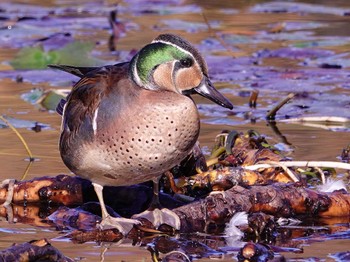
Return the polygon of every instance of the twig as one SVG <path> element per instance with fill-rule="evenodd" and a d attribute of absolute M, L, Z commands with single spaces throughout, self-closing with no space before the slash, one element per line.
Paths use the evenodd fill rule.
<path fill-rule="evenodd" d="M 279 164 L 282 164 L 287 167 L 322 167 L 337 168 L 341 169 L 350 170 L 350 164 L 346 163 L 329 161 L 280 161 Z M 249 170 L 256 170 L 262 168 L 264 168 L 279 167 L 280 165 L 269 163 L 262 163 L 264 164 L 259 164 L 248 166 L 242 166 L 242 168 Z"/>
<path fill-rule="evenodd" d="M 323 186 L 326 182 L 325 175 L 321 168 L 317 166 L 318 167 L 314 167 L 314 169 L 318 172 L 319 172 Z"/>
<path fill-rule="evenodd" d="M 329 116 L 311 116 L 309 117 L 302 117 L 298 118 L 284 119 L 280 120 L 280 122 L 295 123 L 310 127 L 319 128 L 327 130 L 338 129 L 336 130 L 343 129 L 349 129 L 350 119 L 345 117 Z"/>
<path fill-rule="evenodd" d="M 15 179 L 6 179 L 0 183 L 0 188 L 5 188 L 5 186 L 9 186 L 7 188 L 7 194 L 5 202 L 0 206 L 2 206 L 6 207 L 10 205 L 12 201 L 14 193 L 14 189 Z"/>
<path fill-rule="evenodd" d="M 284 162 L 270 161 L 265 162 L 268 164 L 271 164 L 282 168 L 289 176 L 293 181 L 293 182 L 297 182 L 300 181 L 289 168 L 285 165 L 284 166 Z"/>
<path fill-rule="evenodd" d="M 215 158 L 211 158 L 206 161 L 207 166 L 209 167 L 218 163 L 219 161 L 218 157 L 213 157 Z M 225 152 L 224 150 L 223 152 Z"/>
<path fill-rule="evenodd" d="M 35 161 L 29 161 L 29 162 L 20 180 L 22 181 L 25 180 L 30 169 L 30 168 L 34 162 Z"/>
<path fill-rule="evenodd" d="M 21 141 L 25 148 L 29 156 L 29 160 L 32 161 L 34 161 L 34 157 L 29 148 L 26 142 L 23 137 L 11 123 L 1 115 L 0 114 L 0 119 L 6 124 L 7 124 L 12 131 L 14 131 L 14 132 Z"/>
<path fill-rule="evenodd" d="M 331 116 L 318 116 L 314 117 L 304 117 L 298 118 L 284 119 L 280 121 L 287 122 L 323 122 L 342 123 L 346 123 L 350 122 L 350 118 Z"/>
<path fill-rule="evenodd" d="M 256 108 L 257 102 L 259 91 L 257 90 L 253 90 L 251 93 L 251 95 L 249 101 L 249 107 L 252 108 Z"/>
<path fill-rule="evenodd" d="M 292 99 L 295 95 L 294 93 L 290 93 L 289 95 L 278 104 L 271 110 L 267 113 L 266 118 L 269 119 L 274 119 L 276 114 L 279 109 Z"/>

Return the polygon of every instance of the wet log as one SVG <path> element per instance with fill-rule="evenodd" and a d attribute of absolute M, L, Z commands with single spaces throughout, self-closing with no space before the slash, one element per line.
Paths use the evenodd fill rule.
<path fill-rule="evenodd" d="M 257 243 L 248 242 L 239 252 L 237 256 L 238 261 L 269 261 L 274 258 L 274 253 L 270 248 L 269 246 Z"/>
<path fill-rule="evenodd" d="M 244 211 L 250 213 L 263 212 L 278 217 L 318 217 L 320 218 L 333 216 L 337 217 L 341 216 L 350 217 L 350 194 L 341 191 L 330 193 L 321 193 L 300 187 L 296 184 L 281 184 L 283 183 L 266 186 L 254 186 L 247 188 L 236 186 L 224 192 L 212 194 L 203 199 L 188 204 L 172 210 L 180 217 L 181 225 L 180 232 L 210 231 L 211 227 L 219 228 L 225 225 L 237 211 Z M 83 217 L 87 221 L 94 221 L 95 217 L 90 218 L 86 215 L 80 217 L 79 212 L 68 212 L 61 216 L 66 221 L 77 221 Z M 144 228 L 155 229 L 150 225 L 145 226 L 143 222 Z M 79 226 L 85 223 L 79 222 Z M 73 217 L 68 214 L 75 214 Z"/>
<path fill-rule="evenodd" d="M 75 177 L 64 175 L 59 175 L 55 177 L 42 177 L 27 181 L 14 181 L 13 185 L 10 183 L 0 188 L 0 202 L 3 203 L 7 200 L 14 204 L 25 203 L 36 203 L 49 202 L 52 204 L 61 204 L 69 206 L 72 205 L 78 205 L 83 203 L 83 188 L 87 189 L 92 184 L 89 181 Z"/>
<path fill-rule="evenodd" d="M 44 219 L 51 214 L 55 212 L 58 207 L 50 207 L 47 205 L 33 205 L 13 204 L 9 206 L 0 205 L 0 217 L 6 218 L 9 223 L 21 223 L 34 226 L 43 227 L 51 227 L 52 225 L 48 223 L 48 221 Z"/>
<path fill-rule="evenodd" d="M 83 243 L 91 241 L 100 242 L 119 242 L 124 237 L 122 233 L 121 233 L 116 229 L 111 229 L 101 230 L 94 228 L 96 229 L 85 231 L 77 230 L 72 232 L 67 236 L 75 243 Z"/>
<path fill-rule="evenodd" d="M 235 213 L 239 211 L 254 212 L 262 212 L 273 215 L 276 217 L 293 217 L 302 216 L 313 217 L 350 216 L 350 194 L 341 191 L 337 191 L 332 193 L 322 193 L 301 187 L 296 183 L 287 184 L 279 183 L 266 186 L 252 186 L 248 188 L 244 188 L 240 186 L 236 186 L 221 193 L 212 194 L 201 200 L 180 207 L 172 210 L 180 217 L 181 223 L 181 232 L 198 231 L 206 231 L 210 225 L 221 226 L 225 225 Z"/>
<path fill-rule="evenodd" d="M 20 261 L 27 262 L 31 261 L 64 262 L 73 262 L 74 260 L 64 256 L 59 250 L 54 247 L 45 239 L 35 240 L 22 244 L 15 244 L 9 248 L 0 252 L 0 261 Z"/>
<path fill-rule="evenodd" d="M 40 177 L 25 181 L 18 181 L 14 180 L 10 182 L 6 181 L 0 189 L 0 204 L 7 203 L 3 206 L 10 208 L 9 203 L 18 206 L 22 206 L 21 210 L 29 211 L 27 207 L 36 206 L 34 214 L 45 213 L 45 209 L 60 206 L 68 206 L 72 207 L 81 205 L 85 203 L 98 200 L 92 185 L 90 181 L 76 176 L 60 175 L 55 177 Z M 120 187 L 104 187 L 104 195 L 105 203 L 113 209 L 119 214 L 124 217 L 130 217 L 147 209 L 152 199 L 153 192 L 151 183 L 149 187 L 147 183 L 132 186 Z M 176 199 L 167 194 L 160 193 L 159 195 L 162 206 L 171 209 L 181 206 L 184 202 Z M 5 217 L 8 209 L 0 206 L 0 216 Z M 21 213 L 16 210 L 12 212 L 17 214 L 21 217 Z M 101 210 L 98 206 L 98 212 Z M 52 214 L 52 210 L 51 212 L 46 215 Z"/>
<path fill-rule="evenodd" d="M 299 183 L 276 183 L 269 185 L 244 187 L 236 185 L 225 191 L 214 192 L 206 197 L 187 204 L 178 202 L 169 196 L 161 195 L 162 204 L 170 208 L 181 218 L 181 232 L 208 231 L 211 227 L 218 228 L 225 225 L 236 212 L 243 211 L 250 213 L 263 212 L 278 217 L 294 217 L 298 216 L 315 217 L 350 217 L 350 195 L 342 191 L 338 191 L 331 193 L 322 193 L 302 187 Z M 63 176 L 38 178 L 30 181 L 20 181 L 14 184 L 12 202 L 21 203 L 28 210 L 28 204 L 35 201 L 65 205 L 74 205 L 92 200 L 97 200 L 89 181 L 75 177 Z M 108 204 L 108 199 L 112 199 L 113 208 L 120 216 L 130 216 L 147 208 L 153 192 L 150 187 L 141 185 L 131 187 L 107 188 L 105 198 Z M 62 227 L 75 228 L 84 230 L 93 229 L 98 221 L 100 214 L 100 207 L 96 204 L 92 211 L 91 206 L 82 212 L 78 210 L 61 209 L 58 216 L 57 212 L 52 220 L 54 224 Z M 0 199 L 5 200 L 7 196 L 8 187 L 0 188 Z M 45 217 L 45 213 L 39 209 L 33 209 L 39 216 L 38 222 Z M 0 209 L 2 216 L 9 217 L 8 207 Z M 24 223 L 29 216 L 25 215 L 19 215 Z M 30 221 L 35 224 L 35 214 Z M 63 221 L 69 221 L 69 225 Z"/>

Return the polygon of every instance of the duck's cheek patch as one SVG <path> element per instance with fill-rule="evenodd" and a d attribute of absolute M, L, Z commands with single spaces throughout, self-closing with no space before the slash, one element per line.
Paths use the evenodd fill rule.
<path fill-rule="evenodd" d="M 191 89 L 198 86 L 201 82 L 202 76 L 201 70 L 200 72 L 196 67 L 190 67 L 192 68 L 180 69 L 176 75 L 176 87 L 181 90 L 184 90 Z"/>
<path fill-rule="evenodd" d="M 155 70 L 153 75 L 153 79 L 156 85 L 160 87 L 162 87 L 166 89 L 171 90 L 173 89 L 172 72 L 173 65 L 170 63 L 165 63 L 167 64 L 162 64 L 158 66 Z"/>

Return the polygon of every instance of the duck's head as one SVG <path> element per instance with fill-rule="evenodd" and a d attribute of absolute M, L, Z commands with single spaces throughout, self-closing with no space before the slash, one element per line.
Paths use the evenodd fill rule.
<path fill-rule="evenodd" d="M 220 93 L 211 83 L 209 79 L 207 66 L 205 61 L 197 49 L 194 48 L 190 43 L 176 35 L 168 34 L 163 34 L 155 38 L 152 43 L 142 48 L 139 52 L 132 60 L 130 66 L 132 78 L 140 87 L 151 90 L 166 90 L 185 95 L 189 95 L 197 93 L 224 107 L 231 109 L 233 108 L 231 102 Z"/>

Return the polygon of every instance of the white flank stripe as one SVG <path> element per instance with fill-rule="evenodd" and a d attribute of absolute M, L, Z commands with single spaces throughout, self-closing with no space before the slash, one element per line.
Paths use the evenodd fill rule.
<path fill-rule="evenodd" d="M 92 121 L 92 126 L 93 130 L 95 136 L 96 135 L 97 129 L 97 120 L 98 112 L 99 108 L 97 106 L 95 113 L 94 111 L 93 123 Z"/>
<path fill-rule="evenodd" d="M 63 107 L 62 113 L 61 126 L 61 131 L 60 129 L 61 133 L 62 133 L 65 127 L 64 128 L 65 113 L 66 107 L 68 103 L 66 102 Z"/>

